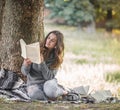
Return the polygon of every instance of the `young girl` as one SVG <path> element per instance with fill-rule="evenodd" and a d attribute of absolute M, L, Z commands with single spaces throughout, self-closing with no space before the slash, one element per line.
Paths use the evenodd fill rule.
<path fill-rule="evenodd" d="M 57 74 L 58 69 L 62 63 L 63 61 L 64 49 L 63 34 L 61 32 L 57 31 L 51 31 L 46 37 L 42 43 L 41 41 L 40 50 L 41 48 L 40 54 L 41 52 L 41 58 L 42 62 L 40 64 L 36 64 L 32 62 L 31 61 L 29 58 L 25 59 L 24 60 L 23 64 L 21 68 L 22 73 L 27 76 L 27 91 L 30 98 L 34 100 L 41 100 L 54 99 L 61 95 L 63 95 L 67 94 L 67 90 L 66 92 L 62 87 L 57 84 L 57 80 L 55 78 L 56 72 Z"/>

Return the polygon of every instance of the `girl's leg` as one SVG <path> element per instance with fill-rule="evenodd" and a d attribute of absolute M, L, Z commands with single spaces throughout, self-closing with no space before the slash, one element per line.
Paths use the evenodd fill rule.
<path fill-rule="evenodd" d="M 56 79 L 51 79 L 53 80 L 49 80 L 45 82 L 43 88 L 44 92 L 48 98 L 57 98 L 57 97 L 65 94 L 65 91 L 63 87 L 59 86 Z"/>
<path fill-rule="evenodd" d="M 46 100 L 45 94 L 44 93 L 42 89 L 42 87 L 41 87 L 36 84 L 34 85 L 28 86 L 27 89 L 29 97 L 33 100 Z"/>

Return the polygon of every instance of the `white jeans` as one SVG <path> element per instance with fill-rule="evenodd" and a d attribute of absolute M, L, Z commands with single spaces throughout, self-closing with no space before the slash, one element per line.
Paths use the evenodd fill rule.
<path fill-rule="evenodd" d="M 61 95 L 63 95 L 63 93 L 64 89 L 60 86 L 57 84 L 57 80 L 55 79 L 50 80 L 47 81 L 43 84 L 37 84 L 31 85 L 27 87 L 28 94 L 31 98 L 31 99 L 35 100 L 33 99 L 42 100 L 47 100 L 47 98 L 55 98 Z"/>

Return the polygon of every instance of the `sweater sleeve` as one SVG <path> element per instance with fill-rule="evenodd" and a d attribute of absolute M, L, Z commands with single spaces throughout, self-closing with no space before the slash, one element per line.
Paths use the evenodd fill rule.
<path fill-rule="evenodd" d="M 31 65 L 27 66 L 26 67 L 23 63 L 21 69 L 22 74 L 26 76 L 29 72 L 30 70 Z"/>
<path fill-rule="evenodd" d="M 41 71 L 43 76 L 45 80 L 49 80 L 54 78 L 58 70 L 56 69 L 49 69 L 45 62 L 42 62 L 41 65 Z"/>

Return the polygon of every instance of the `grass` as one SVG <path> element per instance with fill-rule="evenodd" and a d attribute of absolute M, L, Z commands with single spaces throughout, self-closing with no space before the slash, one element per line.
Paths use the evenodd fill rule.
<path fill-rule="evenodd" d="M 89 36 L 89 33 L 85 33 L 85 34 L 81 32 L 77 32 L 79 33 L 77 34 L 81 36 L 73 36 L 68 38 L 67 36 L 66 39 L 66 51 L 68 51 L 72 52 L 77 55 L 82 55 L 84 56 L 89 55 L 90 57 L 95 59 L 96 63 L 102 62 L 105 63 L 116 63 L 120 64 L 120 42 L 115 39 L 111 38 L 106 38 L 106 37 L 102 35 L 104 34 L 96 33 L 97 34 L 91 33 Z M 88 62 L 90 63 L 89 60 Z"/>
<path fill-rule="evenodd" d="M 38 101 L 39 102 L 33 102 L 29 103 L 21 102 L 17 103 L 19 102 L 10 103 L 6 103 L 2 102 L 0 105 L 0 110 L 57 110 L 55 109 L 60 110 L 81 110 L 85 109 L 83 110 L 89 110 L 87 109 L 92 110 L 99 110 L 97 109 L 106 110 L 119 110 L 120 105 L 119 103 L 113 104 L 109 104 L 105 103 L 107 104 L 102 103 L 98 104 L 77 104 L 61 103 L 53 103 L 55 104 L 42 103 Z"/>
<path fill-rule="evenodd" d="M 110 72 L 106 73 L 105 78 L 107 82 L 114 83 L 120 83 L 120 71 L 116 71 L 114 72 Z"/>

